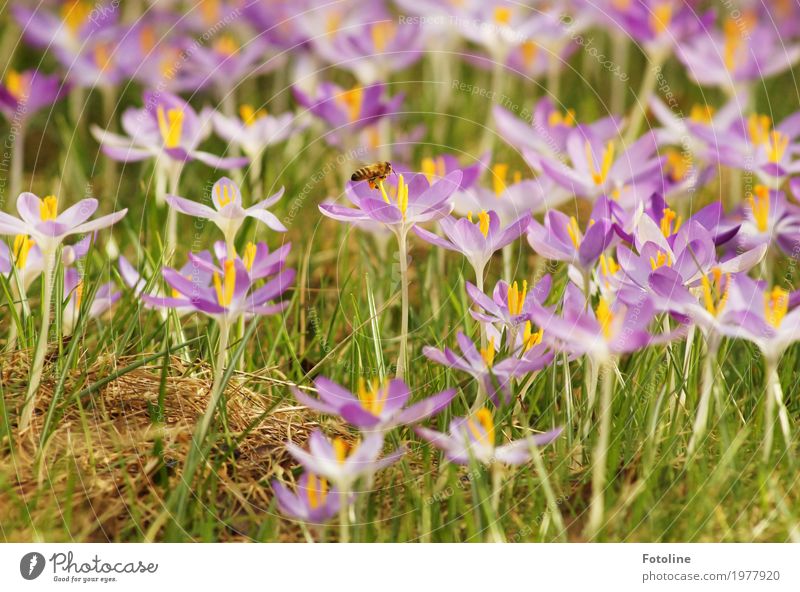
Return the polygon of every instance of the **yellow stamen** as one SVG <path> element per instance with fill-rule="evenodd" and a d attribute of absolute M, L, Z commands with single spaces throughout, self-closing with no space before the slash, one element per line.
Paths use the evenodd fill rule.
<path fill-rule="evenodd" d="M 756 185 L 752 194 L 747 197 L 751 212 L 759 232 L 767 232 L 769 227 L 770 200 L 770 196 L 768 188 L 762 185 Z"/>
<path fill-rule="evenodd" d="M 337 437 L 333 439 L 332 443 L 337 461 L 340 463 L 344 463 L 347 457 L 355 448 L 351 449 L 349 445 L 340 437 Z"/>
<path fill-rule="evenodd" d="M 687 153 L 686 155 L 674 150 L 669 150 L 667 153 L 667 160 L 665 166 L 666 170 L 674 182 L 679 182 L 685 179 L 691 168 L 692 162 L 690 157 Z"/>
<path fill-rule="evenodd" d="M 248 104 L 242 104 L 239 109 L 239 114 L 245 125 L 250 126 L 267 115 L 266 110 L 262 108 L 257 110 Z"/>
<path fill-rule="evenodd" d="M 567 231 L 573 244 L 576 249 L 579 249 L 581 241 L 583 237 L 577 221 L 575 217 L 571 216 L 569 222 L 567 226 Z"/>
<path fill-rule="evenodd" d="M 221 13 L 219 0 L 201 0 L 199 7 L 203 17 L 204 23 L 211 24 L 217 23 L 220 19 Z"/>
<path fill-rule="evenodd" d="M 742 52 L 743 43 L 749 38 L 749 32 L 755 24 L 756 19 L 755 14 L 751 12 L 746 12 L 743 18 L 735 19 L 733 18 L 727 19 L 723 26 L 724 36 L 723 59 L 725 67 L 730 71 L 734 71 L 738 63 L 738 59 Z"/>
<path fill-rule="evenodd" d="M 532 331 L 532 325 L 530 321 L 526 321 L 523 332 L 523 350 L 526 352 L 536 345 L 542 342 L 543 335 L 543 328 L 541 328 L 535 332 Z"/>
<path fill-rule="evenodd" d="M 490 217 L 484 209 L 478 215 L 478 224 L 480 232 L 482 233 L 484 237 L 487 237 L 490 227 Z"/>
<path fill-rule="evenodd" d="M 391 201 L 386 191 L 382 180 L 379 180 L 377 184 L 380 191 L 382 195 L 382 197 L 386 203 L 391 203 Z"/>
<path fill-rule="evenodd" d="M 57 197 L 50 195 L 41 200 L 40 211 L 40 217 L 42 221 L 46 221 L 55 220 L 57 216 Z"/>
<path fill-rule="evenodd" d="M 347 110 L 350 121 L 356 121 L 360 115 L 363 98 L 363 90 L 360 86 L 356 86 L 349 90 L 342 91 L 337 97 L 340 102 Z"/>
<path fill-rule="evenodd" d="M 495 428 L 491 412 L 486 408 L 481 408 L 475 413 L 473 417 L 467 420 L 467 424 L 468 428 L 476 440 L 492 447 L 495 442 Z"/>
<path fill-rule="evenodd" d="M 493 189 L 496 196 L 498 197 L 504 193 L 507 187 L 506 182 L 509 166 L 507 163 L 497 163 L 492 166 L 492 175 Z"/>
<path fill-rule="evenodd" d="M 596 167 L 591 145 L 588 139 L 585 143 L 585 151 L 589 170 L 592 176 L 594 182 L 597 186 L 604 184 L 607 178 L 614 161 L 615 147 L 613 142 L 609 141 L 606 146 L 603 152 L 601 166 L 599 170 Z"/>
<path fill-rule="evenodd" d="M 390 21 L 380 21 L 372 26 L 371 33 L 373 45 L 377 53 L 384 52 L 387 46 L 395 37 L 397 29 L 394 23 Z"/>
<path fill-rule="evenodd" d="M 672 19 L 673 8 L 671 2 L 665 2 L 654 7 L 649 19 L 651 28 L 656 35 L 659 35 L 667 30 Z"/>
<path fill-rule="evenodd" d="M 570 127 L 574 127 L 576 123 L 575 113 L 575 109 L 569 109 L 563 114 L 554 110 L 548 115 L 548 124 L 552 127 L 559 125 Z"/>
<path fill-rule="evenodd" d="M 518 287 L 518 283 L 516 281 L 508 288 L 507 299 L 509 314 L 513 316 L 520 315 L 527 296 L 527 291 L 528 285 L 526 280 L 524 280 L 521 292 Z"/>
<path fill-rule="evenodd" d="M 712 123 L 715 110 L 712 106 L 696 104 L 692 106 L 690 114 L 690 119 L 694 122 L 708 124 Z"/>
<path fill-rule="evenodd" d="M 31 239 L 28 235 L 15 235 L 12 251 L 14 256 L 15 266 L 22 271 L 26 266 L 27 261 L 31 248 L 35 245 L 35 241 Z"/>
<path fill-rule="evenodd" d="M 83 281 L 80 281 L 75 288 L 75 309 L 80 310 L 83 294 L 84 288 Z"/>
<path fill-rule="evenodd" d="M 157 41 L 155 31 L 153 27 L 148 25 L 141 28 L 139 36 L 140 47 L 142 54 L 149 54 L 154 48 Z"/>
<path fill-rule="evenodd" d="M 764 307 L 765 319 L 770 325 L 776 329 L 780 327 L 782 321 L 787 314 L 789 302 L 789 292 L 776 286 L 772 291 L 764 294 Z"/>
<path fill-rule="evenodd" d="M 747 125 L 750 138 L 755 145 L 760 146 L 767 143 L 770 138 L 770 133 L 772 126 L 772 121 L 770 117 L 765 115 L 752 114 L 748 119 Z"/>
<path fill-rule="evenodd" d="M 61 9 L 61 14 L 62 20 L 73 33 L 77 32 L 84 24 L 93 9 L 92 5 L 86 2 L 79 0 L 73 0 L 65 3 Z"/>
<path fill-rule="evenodd" d="M 421 162 L 421 169 L 429 183 L 433 183 L 436 177 L 444 177 L 446 173 L 446 165 L 443 157 L 438 157 L 435 159 L 428 157 L 424 157 Z"/>
<path fill-rule="evenodd" d="M 244 253 L 242 259 L 246 269 L 250 272 L 254 263 L 257 252 L 257 246 L 252 242 L 248 242 L 244 249 Z"/>
<path fill-rule="evenodd" d="M 620 267 L 613 257 L 602 254 L 599 259 L 601 274 L 605 280 L 606 287 L 610 287 L 610 278 L 615 276 L 619 270 Z"/>
<path fill-rule="evenodd" d="M 371 381 L 370 389 L 367 389 L 364 379 L 360 378 L 358 384 L 357 396 L 363 408 L 374 415 L 378 415 L 382 412 L 388 397 L 388 384 L 380 385 L 377 380 Z"/>
<path fill-rule="evenodd" d="M 611 335 L 611 328 L 614 317 L 614 315 L 608 303 L 605 298 L 601 297 L 595 312 L 598 321 L 601 327 L 603 334 L 606 339 L 610 339 Z"/>
<path fill-rule="evenodd" d="M 332 11 L 327 15 L 325 28 L 327 36 L 331 36 L 335 34 L 340 27 L 343 17 L 341 13 L 336 11 Z"/>
<path fill-rule="evenodd" d="M 769 135 L 769 139 L 767 143 L 767 157 L 769 162 L 777 164 L 780 163 L 784 156 L 789 144 L 789 137 L 776 129 Z"/>
<path fill-rule="evenodd" d="M 671 255 L 659 250 L 655 258 L 651 257 L 650 260 L 651 268 L 655 270 L 663 266 L 671 267 L 672 264 Z"/>
<path fill-rule="evenodd" d="M 660 228 L 663 236 L 667 238 L 678 232 L 682 222 L 682 218 L 674 211 L 669 208 L 665 208 L 663 211 L 663 215 L 660 224 Z"/>
<path fill-rule="evenodd" d="M 239 46 L 232 36 L 228 35 L 222 35 L 213 42 L 212 48 L 217 52 L 227 56 L 233 56 L 238 52 Z"/>
<path fill-rule="evenodd" d="M 713 268 L 711 271 L 712 280 L 709 280 L 708 275 L 701 278 L 704 305 L 707 311 L 716 317 L 724 308 L 728 299 L 731 281 L 729 272 L 723 275 L 719 268 Z M 725 284 L 724 289 L 722 286 L 724 276 Z"/>
<path fill-rule="evenodd" d="M 182 110 L 178 108 L 173 108 L 165 111 L 163 106 L 158 106 L 157 111 L 157 117 L 160 132 L 166 148 L 177 148 L 180 144 L 184 114 Z"/>
<path fill-rule="evenodd" d="M 113 63 L 112 52 L 112 47 L 106 43 L 98 43 L 94 49 L 93 56 L 95 64 L 100 71 L 103 72 L 107 70 Z"/>
<path fill-rule="evenodd" d="M 307 497 L 309 505 L 313 510 L 324 504 L 327 497 L 328 489 L 328 484 L 326 479 L 322 477 L 318 477 L 314 474 L 310 472 L 307 482 Z"/>
<path fill-rule="evenodd" d="M 213 275 L 213 281 L 219 305 L 225 308 L 229 307 L 232 301 L 235 289 L 236 279 L 236 273 L 234 261 L 230 259 L 225 261 L 223 266 L 224 272 L 224 279 L 220 280 L 219 274 L 215 272 Z"/>
<path fill-rule="evenodd" d="M 510 7 L 495 7 L 494 12 L 494 19 L 497 24 L 505 26 L 509 25 L 511 20 L 512 13 Z"/>
<path fill-rule="evenodd" d="M 484 362 L 488 368 L 492 368 L 496 352 L 495 349 L 494 337 L 491 337 L 488 342 L 486 348 L 481 348 L 480 352 Z"/>
<path fill-rule="evenodd" d="M 526 41 L 522 43 L 521 48 L 523 64 L 524 64 L 526 68 L 531 68 L 534 64 L 536 58 L 538 54 L 538 46 L 534 42 L 530 41 Z"/>
<path fill-rule="evenodd" d="M 217 185 L 217 200 L 219 203 L 219 207 L 221 208 L 225 206 L 234 201 L 235 193 L 234 188 L 229 185 L 230 184 L 225 183 L 221 185 Z"/>
<path fill-rule="evenodd" d="M 5 80 L 5 85 L 8 92 L 18 101 L 27 97 L 29 91 L 28 86 L 29 82 L 26 76 L 12 69 L 7 74 Z"/>
<path fill-rule="evenodd" d="M 406 214 L 408 206 L 409 195 L 408 194 L 408 186 L 405 184 L 403 174 L 398 175 L 397 196 L 397 204 L 399 209 L 402 214 L 404 221 L 406 218 Z"/>

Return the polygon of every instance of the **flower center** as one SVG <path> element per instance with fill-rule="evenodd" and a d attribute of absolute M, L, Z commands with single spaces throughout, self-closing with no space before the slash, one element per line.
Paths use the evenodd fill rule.
<path fill-rule="evenodd" d="M 518 283 L 515 281 L 508 289 L 507 298 L 509 313 L 510 315 L 515 316 L 521 314 L 527 294 L 528 285 L 526 280 L 523 280 L 523 286 L 521 292 L 518 288 Z"/>
<path fill-rule="evenodd" d="M 140 31 L 139 36 L 140 48 L 143 54 L 149 54 L 155 46 L 157 41 L 155 31 L 152 26 L 144 26 Z"/>
<path fill-rule="evenodd" d="M 615 148 L 614 143 L 609 141 L 603 151 L 600 168 L 597 170 L 591 144 L 588 140 L 585 143 L 585 150 L 588 167 L 594 182 L 598 186 L 604 184 L 608 176 L 609 172 L 614 160 Z"/>
<path fill-rule="evenodd" d="M 523 351 L 527 352 L 530 349 L 541 342 L 543 337 L 543 328 L 539 328 L 539 330 L 535 332 L 532 331 L 532 325 L 530 320 L 527 320 L 524 326 L 523 335 Z"/>
<path fill-rule="evenodd" d="M 691 121 L 698 123 L 708 124 L 712 123 L 715 110 L 713 106 L 696 104 L 691 107 L 690 116 Z"/>
<path fill-rule="evenodd" d="M 687 154 L 683 154 L 674 150 L 669 150 L 666 155 L 667 159 L 665 165 L 666 170 L 674 182 L 679 182 L 685 179 L 691 168 L 692 164 L 691 157 Z"/>
<path fill-rule="evenodd" d="M 421 164 L 421 169 L 429 183 L 432 183 L 436 177 L 444 177 L 446 173 L 446 167 L 444 158 L 440 156 L 435 159 L 428 157 L 422 159 Z"/>
<path fill-rule="evenodd" d="M 94 49 L 93 56 L 96 67 L 102 72 L 104 72 L 113 64 L 112 53 L 112 49 L 109 43 L 98 43 Z"/>
<path fill-rule="evenodd" d="M 235 190 L 227 183 L 220 184 L 222 185 L 217 185 L 217 200 L 219 204 L 220 209 L 224 207 L 234 201 L 235 195 Z"/>
<path fill-rule="evenodd" d="M 605 254 L 601 254 L 599 260 L 601 270 L 601 274 L 604 278 L 606 287 L 610 287 L 609 279 L 617 274 L 620 268 L 618 264 L 612 256 L 606 256 Z"/>
<path fill-rule="evenodd" d="M 347 111 L 349 119 L 352 122 L 357 120 L 361 112 L 363 97 L 363 90 L 360 86 L 356 86 L 351 89 L 340 92 L 337 96 L 337 98 Z"/>
<path fill-rule="evenodd" d="M 768 143 L 769 136 L 772 126 L 772 121 L 770 117 L 766 115 L 753 114 L 749 116 L 747 123 L 748 131 L 751 141 L 758 146 Z"/>
<path fill-rule="evenodd" d="M 239 46 L 232 36 L 228 35 L 222 35 L 216 39 L 213 44 L 213 48 L 216 52 L 229 57 L 234 55 L 239 51 Z"/>
<path fill-rule="evenodd" d="M 715 267 L 711 271 L 711 280 L 706 276 L 701 277 L 703 299 L 706 310 L 716 317 L 724 308 L 728 300 L 730 288 L 730 273 L 723 274 L 721 270 Z"/>
<path fill-rule="evenodd" d="M 484 237 L 488 236 L 490 225 L 490 218 L 486 210 L 482 210 L 478 215 L 478 220 L 477 224 L 481 233 L 482 233 Z M 467 214 L 467 217 L 470 222 L 473 222 L 473 214 L 470 210 Z"/>
<path fill-rule="evenodd" d="M 521 51 L 523 63 L 526 68 L 531 68 L 534 64 L 536 58 L 538 54 L 538 46 L 532 41 L 529 40 L 522 43 L 521 47 Z"/>
<path fill-rule="evenodd" d="M 219 0 L 200 0 L 200 9 L 205 23 L 211 25 L 219 21 L 221 14 Z"/>
<path fill-rule="evenodd" d="M 485 407 L 477 411 L 472 418 L 467 419 L 467 426 L 470 433 L 475 440 L 489 446 L 493 446 L 495 441 L 495 428 L 491 412 Z"/>
<path fill-rule="evenodd" d="M 13 252 L 16 267 L 21 270 L 25 268 L 30 250 L 35 245 L 35 241 L 31 239 L 28 235 L 16 235 L 14 241 L 12 250 Z"/>
<path fill-rule="evenodd" d="M 512 13 L 510 7 L 494 7 L 494 18 L 495 22 L 499 25 L 506 26 L 510 24 Z"/>
<path fill-rule="evenodd" d="M 650 256 L 650 262 L 652 270 L 655 270 L 663 266 L 671 267 L 672 263 L 671 255 L 659 250 L 655 258 Z"/>
<path fill-rule="evenodd" d="M 241 118 L 247 126 L 250 126 L 259 120 L 267 116 L 266 110 L 262 108 L 257 110 L 247 103 L 240 106 L 239 111 Z"/>
<path fill-rule="evenodd" d="M 783 158 L 789 145 L 789 137 L 785 134 L 774 129 L 769 135 L 766 148 L 767 158 L 770 163 L 779 164 Z"/>
<path fill-rule="evenodd" d="M 752 216 L 760 233 L 767 232 L 769 227 L 769 221 L 770 199 L 769 191 L 767 187 L 763 185 L 756 185 L 752 194 L 747 198 L 751 211 Z"/>
<path fill-rule="evenodd" d="M 488 368 L 492 368 L 496 352 L 495 349 L 494 337 L 491 337 L 488 342 L 486 348 L 481 348 L 480 353 L 484 362 Z"/>
<path fill-rule="evenodd" d="M 363 378 L 359 378 L 357 396 L 363 408 L 374 415 L 380 415 L 388 398 L 388 384 L 380 385 L 377 380 L 371 381 L 370 388 L 368 389 Z"/>
<path fill-rule="evenodd" d="M 382 21 L 373 25 L 371 29 L 371 34 L 374 47 L 377 53 L 384 52 L 387 46 L 395 37 L 397 29 L 393 22 L 389 21 Z"/>
<path fill-rule="evenodd" d="M 575 248 L 575 249 L 579 249 L 583 236 L 577 222 L 576 218 L 572 215 L 567 226 L 567 231 L 570 238 Z"/>
<path fill-rule="evenodd" d="M 789 292 L 778 287 L 774 287 L 772 291 L 764 294 L 764 312 L 766 321 L 773 327 L 777 329 L 786 315 L 788 310 L 789 298 Z"/>
<path fill-rule="evenodd" d="M 343 18 L 341 13 L 337 11 L 332 11 L 327 15 L 326 22 L 326 35 L 331 36 L 339 29 L 342 22 Z"/>
<path fill-rule="evenodd" d="M 252 270 L 252 267 L 254 263 L 257 251 L 256 245 L 252 242 L 248 242 L 244 250 L 242 259 L 245 266 L 248 272 Z"/>
<path fill-rule="evenodd" d="M 744 43 L 749 38 L 749 32 L 755 24 L 755 16 L 751 13 L 746 13 L 743 18 L 735 19 L 730 17 L 723 25 L 724 42 L 723 51 L 723 59 L 725 67 L 730 71 L 735 70 L 741 56 Z"/>
<path fill-rule="evenodd" d="M 27 76 L 11 69 L 6 76 L 5 82 L 7 91 L 18 101 L 22 100 L 28 95 L 29 89 L 29 81 Z"/>
<path fill-rule="evenodd" d="M 556 110 L 551 111 L 548 117 L 548 123 L 550 127 L 554 127 L 560 125 L 568 127 L 574 127 L 576 123 L 575 113 L 575 109 L 569 109 L 563 114 Z"/>
<path fill-rule="evenodd" d="M 601 297 L 595 311 L 596 317 L 601 327 L 602 332 L 606 340 L 610 339 L 612 323 L 614 319 L 614 314 L 605 298 Z"/>
<path fill-rule="evenodd" d="M 62 6 L 61 11 L 62 20 L 74 34 L 83 25 L 93 9 L 92 5 L 86 2 L 79 0 L 73 0 L 67 2 Z"/>
<path fill-rule="evenodd" d="M 670 237 L 678 231 L 682 223 L 682 218 L 674 211 L 669 208 L 665 208 L 663 211 L 663 215 L 660 224 L 660 228 L 663 236 L 666 238 Z"/>
<path fill-rule="evenodd" d="M 57 197 L 50 195 L 41 200 L 40 209 L 40 217 L 42 221 L 48 221 L 55 220 L 57 216 Z"/>
<path fill-rule="evenodd" d="M 347 457 L 353 454 L 358 447 L 358 443 L 352 446 L 351 446 L 344 440 L 340 436 L 333 439 L 332 443 L 337 461 L 342 464 L 346 461 Z"/>
<path fill-rule="evenodd" d="M 324 504 L 328 493 L 328 484 L 326 479 L 322 477 L 318 477 L 311 472 L 308 477 L 306 494 L 309 505 L 311 509 L 315 509 Z"/>
<path fill-rule="evenodd" d="M 232 301 L 235 289 L 236 279 L 236 273 L 234 259 L 226 259 L 223 265 L 223 279 L 221 280 L 218 273 L 213 273 L 213 282 L 215 289 L 218 303 L 221 307 L 225 308 L 229 307 Z"/>
<path fill-rule="evenodd" d="M 180 144 L 182 129 L 184 118 L 184 112 L 178 108 L 172 108 L 166 111 L 163 106 L 159 105 L 157 109 L 157 117 L 160 132 L 166 148 L 171 149 L 177 148 Z"/>
<path fill-rule="evenodd" d="M 403 175 L 401 173 L 398 177 L 398 181 L 396 193 L 396 202 L 405 222 L 409 199 L 408 192 L 408 186 L 405 184 Z M 387 194 L 382 181 L 378 181 L 378 185 L 385 203 L 391 203 L 389 196 Z"/>
<path fill-rule="evenodd" d="M 672 19 L 673 7 L 671 2 L 664 2 L 654 7 L 649 19 L 651 28 L 656 35 L 659 35 L 667 30 Z"/>

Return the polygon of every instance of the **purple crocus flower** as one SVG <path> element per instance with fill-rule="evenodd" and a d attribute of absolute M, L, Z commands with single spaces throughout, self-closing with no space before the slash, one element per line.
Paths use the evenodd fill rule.
<path fill-rule="evenodd" d="M 538 161 L 539 155 L 554 159 L 562 159 L 566 153 L 567 137 L 578 128 L 601 142 L 607 142 L 619 132 L 619 120 L 614 117 L 607 117 L 590 124 L 578 125 L 574 110 L 568 108 L 565 113 L 558 109 L 548 96 L 537 101 L 532 114 L 525 110 L 520 117 L 499 105 L 493 107 L 492 113 L 499 132 L 505 141 L 518 150 L 524 153 L 529 164 L 539 171 Z"/>
<path fill-rule="evenodd" d="M 448 389 L 412 405 L 406 406 L 410 396 L 409 387 L 401 380 L 395 379 L 381 385 L 374 381 L 368 388 L 360 379 L 357 392 L 353 393 L 336 383 L 324 377 L 319 377 L 313 381 L 320 398 L 311 397 L 295 387 L 292 391 L 299 402 L 308 407 L 332 415 L 340 416 L 351 424 L 365 431 L 379 430 L 384 432 L 396 426 L 417 423 L 441 412 L 456 395 L 455 389 Z"/>
<path fill-rule="evenodd" d="M 25 121 L 43 108 L 48 107 L 63 97 L 69 87 L 62 83 L 57 75 L 47 75 L 35 70 L 28 70 L 20 72 L 11 69 L 6 73 L 4 83 L 0 85 L 0 111 L 8 120 Z"/>
<path fill-rule="evenodd" d="M 626 305 L 619 300 L 609 303 L 605 298 L 601 297 L 595 309 L 587 305 L 584 295 L 574 283 L 568 283 L 561 315 L 556 315 L 552 308 L 534 304 L 529 317 L 543 330 L 543 340 L 557 349 L 580 355 L 586 355 L 599 366 L 613 356 L 632 352 L 643 348 L 653 342 L 655 338 L 648 331 L 648 325 L 653 316 L 653 305 L 648 298 L 641 299 L 634 304 Z"/>
<path fill-rule="evenodd" d="M 301 131 L 305 126 L 299 123 L 295 115 L 289 112 L 278 115 L 269 114 L 263 109 L 256 109 L 247 104 L 242 104 L 239 109 L 240 117 L 227 116 L 215 111 L 210 115 L 215 131 L 219 136 L 233 145 L 241 148 L 244 153 L 254 163 L 260 158 L 268 147 L 284 141 Z"/>
<path fill-rule="evenodd" d="M 768 189 L 765 185 L 756 185 L 741 212 L 743 218 L 737 237 L 740 247 L 746 249 L 752 249 L 759 245 L 767 245 L 776 244 L 787 256 L 796 257 L 800 252 L 800 208 L 787 202 L 785 192 Z"/>
<path fill-rule="evenodd" d="M 313 473 L 306 472 L 301 475 L 293 492 L 285 485 L 277 480 L 271 482 L 280 511 L 286 516 L 310 524 L 324 524 L 339 512 L 341 497 L 340 493 L 336 487 L 329 487 L 326 477 L 319 477 Z"/>
<path fill-rule="evenodd" d="M 363 182 L 349 182 L 346 189 L 346 195 L 356 208 L 350 208 L 335 204 L 322 204 L 318 207 L 322 213 L 331 218 L 349 223 L 372 220 L 383 224 L 396 232 L 405 232 L 416 224 L 438 220 L 446 216 L 451 208 L 449 201 L 450 196 L 459 188 L 462 176 L 461 171 L 454 171 L 431 185 L 424 174 L 416 174 L 406 183 L 403 174 L 390 176 L 383 184 L 383 189 L 378 190 L 370 189 L 368 184 Z"/>
<path fill-rule="evenodd" d="M 70 335 L 77 323 L 83 304 L 83 297 L 84 291 L 83 280 L 75 267 L 68 267 L 64 273 L 64 293 L 66 297 L 62 313 L 62 326 L 64 335 Z M 98 318 L 105 314 L 121 297 L 122 293 L 116 289 L 112 282 L 103 283 L 97 290 L 86 312 L 90 318 Z"/>
<path fill-rule="evenodd" d="M 549 210 L 545 216 L 543 225 L 532 219 L 528 228 L 528 241 L 536 253 L 548 259 L 567 262 L 576 265 L 585 270 L 593 266 L 600 256 L 610 245 L 613 239 L 613 225 L 607 218 L 590 219 L 585 233 L 581 231 L 574 216 L 570 217 L 556 210 Z"/>
<path fill-rule="evenodd" d="M 527 463 L 531 458 L 531 448 L 543 446 L 555 440 L 561 433 L 564 428 L 559 428 L 543 433 L 530 436 L 501 445 L 496 444 L 497 435 L 491 411 L 486 408 L 481 408 L 469 417 L 461 417 L 451 420 L 447 434 L 422 427 L 415 428 L 417 435 L 434 446 L 444 451 L 448 460 L 457 464 L 469 464 L 473 459 L 482 464 L 489 465 L 500 463 L 515 466 Z"/>
<path fill-rule="evenodd" d="M 246 218 L 250 217 L 262 222 L 271 229 L 278 232 L 286 232 L 286 228 L 275 215 L 266 209 L 277 202 L 283 196 L 283 188 L 279 189 L 274 195 L 247 208 L 243 208 L 241 192 L 237 184 L 229 178 L 223 177 L 213 185 L 211 192 L 212 207 L 180 197 L 172 195 L 166 197 L 167 205 L 186 215 L 210 220 L 222 231 L 227 245 L 233 245 L 235 237 Z"/>
<path fill-rule="evenodd" d="M 763 183 L 771 187 L 779 186 L 787 177 L 800 171 L 800 161 L 795 157 L 800 148 L 800 112 L 795 112 L 773 128 L 772 118 L 762 114 L 752 114 L 746 119 L 736 119 L 729 130 L 715 130 L 701 125 L 689 124 L 694 134 L 705 140 L 715 153 L 715 158 L 724 165 L 756 173 Z"/>
<path fill-rule="evenodd" d="M 260 274 L 254 273 L 254 264 L 255 252 L 246 252 L 244 258 L 223 256 L 218 252 L 219 265 L 215 264 L 208 253 L 189 254 L 190 262 L 195 266 L 211 273 L 212 280 L 211 285 L 199 283 L 192 277 L 187 277 L 169 267 L 163 268 L 162 275 L 173 291 L 172 297 L 162 297 L 143 294 L 142 299 L 149 305 L 160 308 L 170 308 L 183 307 L 190 306 L 197 312 L 202 313 L 229 327 L 237 318 L 278 314 L 290 303 L 278 300 L 294 281 L 295 269 L 285 269 L 258 288 L 255 283 L 260 278 Z"/>
<path fill-rule="evenodd" d="M 527 228 L 532 219 L 530 213 L 526 213 L 503 229 L 498 216 L 495 212 L 481 211 L 477 216 L 478 220 L 474 221 L 471 213 L 465 218 L 456 219 L 450 216 L 445 217 L 438 221 L 446 239 L 419 227 L 414 229 L 418 236 L 427 242 L 448 250 L 459 252 L 465 256 L 474 270 L 478 282 L 482 285 L 485 268 L 494 253 L 516 240 Z"/>
<path fill-rule="evenodd" d="M 742 18 L 730 18 L 724 22 L 722 28 L 706 31 L 687 40 L 678 47 L 677 55 L 687 69 L 690 77 L 702 86 L 716 86 L 727 90 L 740 88 L 745 85 L 771 77 L 792 67 L 800 58 L 800 44 L 790 44 L 776 31 L 774 22 L 768 21 L 757 25 L 753 14 L 745 13 Z"/>
<path fill-rule="evenodd" d="M 338 134 L 350 134 L 377 122 L 381 118 L 395 113 L 404 98 L 399 94 L 386 101 L 381 98 L 386 86 L 382 84 L 374 84 L 366 87 L 356 86 L 350 89 L 344 89 L 332 83 L 324 82 L 319 85 L 315 95 L 311 96 L 297 86 L 293 87 L 294 96 L 300 104 L 325 122 Z"/>
<path fill-rule="evenodd" d="M 521 290 L 517 282 L 511 284 L 502 280 L 498 281 L 490 298 L 470 282 L 466 282 L 466 290 L 473 302 L 480 310 L 471 309 L 470 314 L 478 321 L 484 323 L 500 324 L 509 329 L 516 327 L 527 320 L 532 307 L 536 303 L 542 304 L 549 295 L 553 280 L 549 274 L 542 277 L 529 291 L 527 281 L 523 281 Z"/>
<path fill-rule="evenodd" d="M 57 198 L 50 195 L 42 199 L 29 192 L 23 192 L 17 200 L 17 208 L 20 218 L 16 218 L 8 214 L 0 212 L 0 234 L 29 236 L 34 240 L 45 257 L 51 257 L 64 239 L 71 235 L 89 233 L 113 225 L 125 216 L 127 209 L 110 214 L 91 221 L 86 221 L 95 213 L 99 202 L 93 198 L 84 199 L 59 214 Z"/>
<path fill-rule="evenodd" d="M 326 478 L 337 485 L 341 491 L 350 491 L 352 486 L 359 477 L 370 475 L 398 461 L 405 454 L 405 449 L 401 448 L 378 460 L 384 444 L 384 438 L 381 432 L 372 432 L 366 435 L 359 441 L 351 445 L 341 438 L 330 440 L 319 430 L 314 430 L 309 439 L 309 452 L 290 442 L 286 443 L 287 451 L 308 471 Z"/>
<path fill-rule="evenodd" d="M 566 149 L 570 159 L 571 166 L 550 157 L 540 156 L 539 162 L 545 174 L 576 195 L 592 200 L 605 196 L 613 198 L 626 207 L 639 203 L 654 192 L 660 179 L 663 162 L 656 154 L 657 144 L 654 134 L 647 133 L 631 144 L 623 154 L 616 156 L 616 144 L 612 141 L 604 142 L 592 133 L 582 130 L 575 130 L 568 136 Z"/>
<path fill-rule="evenodd" d="M 222 158 L 198 149 L 200 142 L 206 138 L 209 132 L 208 128 L 190 105 L 181 98 L 166 92 L 146 91 L 144 95 L 145 108 L 139 109 L 127 109 L 122 116 L 122 126 L 127 136 L 118 135 L 93 126 L 92 133 L 102 146 L 103 152 L 113 159 L 124 162 L 140 161 L 150 158 L 157 158 L 160 167 L 169 167 L 171 162 L 180 165 L 189 160 L 198 160 L 211 167 L 227 169 L 239 168 L 248 164 L 248 159 L 243 157 Z"/>
<path fill-rule="evenodd" d="M 328 35 L 321 35 L 316 31 L 310 42 L 316 54 L 328 62 L 352 72 L 361 84 L 367 85 L 382 81 L 387 74 L 407 68 L 422 57 L 422 39 L 420 27 L 405 25 L 398 26 L 391 17 L 385 17 L 380 19 L 365 21 L 346 28 L 339 29 Z"/>
<path fill-rule="evenodd" d="M 33 9 L 17 4 L 11 7 L 12 14 L 20 27 L 27 42 L 36 47 L 53 50 L 57 54 L 64 56 L 70 52 L 74 55 L 79 55 L 82 48 L 98 33 L 116 24 L 120 10 L 96 10 L 96 4 L 83 0 L 71 0 L 64 2 L 58 15 L 46 8 L 39 6 Z"/>
<path fill-rule="evenodd" d="M 521 357 L 510 356 L 495 364 L 496 348 L 495 336 L 490 338 L 486 347 L 479 350 L 473 342 L 460 331 L 457 335 L 457 340 L 462 356 L 447 348 L 440 350 L 427 345 L 423 350 L 423 354 L 429 359 L 441 365 L 468 373 L 480 384 L 485 394 L 498 404 L 502 401 L 508 403 L 511 397 L 510 387 L 511 379 L 539 370 L 550 363 L 554 357 L 541 342 L 523 353 Z"/>

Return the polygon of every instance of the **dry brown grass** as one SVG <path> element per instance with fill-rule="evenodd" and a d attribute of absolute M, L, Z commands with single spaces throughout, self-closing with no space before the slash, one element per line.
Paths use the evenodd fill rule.
<path fill-rule="evenodd" d="M 143 366 L 108 383 L 86 400 L 68 405 L 37 461 L 36 447 L 56 384 L 45 379 L 40 388 L 33 425 L 29 434 L 18 435 L 12 425 L 15 442 L 3 442 L 0 470 L 0 516 L 18 516 L 13 525 L 6 520 L 1 532 L 6 540 L 95 541 L 139 539 L 164 506 L 163 495 L 174 487 L 189 448 L 194 424 L 206 407 L 212 379 L 208 367 L 200 367 L 192 376 L 168 377 L 166 383 L 163 424 L 151 420 L 152 407 L 157 405 L 161 379 L 159 366 Z M 235 376 L 227 390 L 227 423 L 234 438 L 245 433 L 234 452 L 235 461 L 225 460 L 225 443 L 219 443 L 206 464 L 206 470 L 214 470 L 224 495 L 225 514 L 252 518 L 270 504 L 271 494 L 268 481 L 291 464 L 283 446 L 286 441 L 304 442 L 316 422 L 306 409 L 281 403 L 267 415 L 263 414 L 287 389 L 281 380 L 252 375 Z M 28 366 L 21 354 L 3 360 L 2 377 L 6 405 L 12 418 L 24 395 Z M 100 362 L 88 371 L 88 385 L 114 371 Z M 116 366 L 122 368 L 136 360 L 131 358 L 117 360 Z M 172 372 L 184 366 L 178 358 L 172 359 Z M 260 382 L 259 394 L 251 389 Z"/>

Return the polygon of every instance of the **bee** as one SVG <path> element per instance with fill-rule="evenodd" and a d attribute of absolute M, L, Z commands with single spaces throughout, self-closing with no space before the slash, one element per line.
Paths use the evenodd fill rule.
<path fill-rule="evenodd" d="M 371 189 L 375 189 L 378 182 L 386 179 L 392 172 L 392 164 L 384 161 L 364 166 L 355 171 L 351 176 L 351 181 L 355 182 L 362 181 L 367 181 Z"/>

